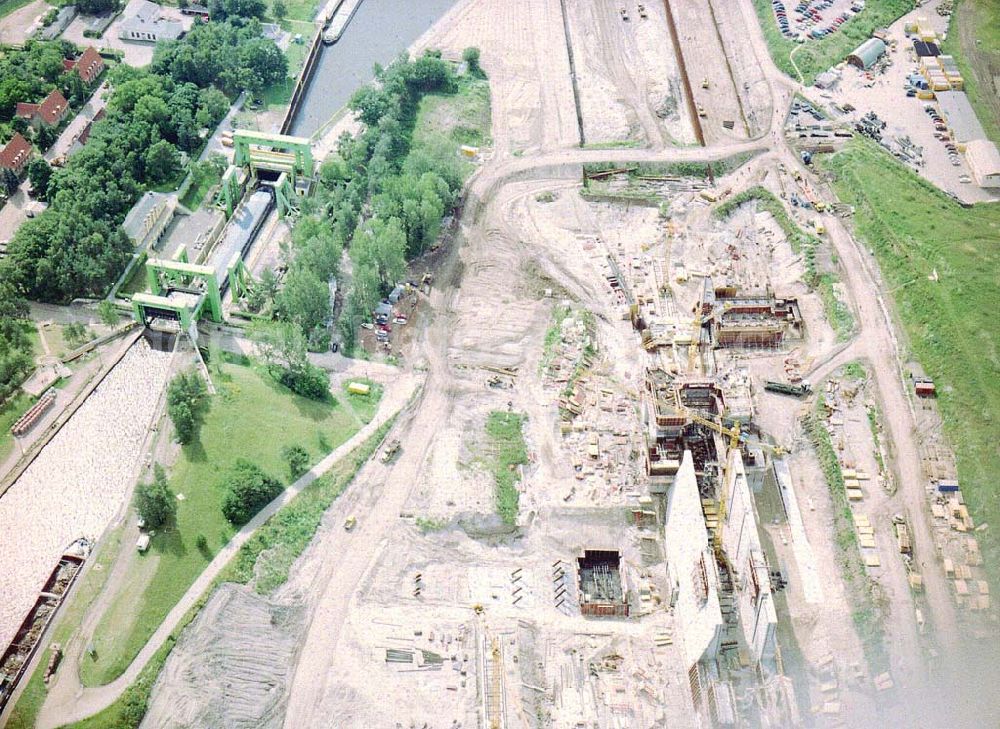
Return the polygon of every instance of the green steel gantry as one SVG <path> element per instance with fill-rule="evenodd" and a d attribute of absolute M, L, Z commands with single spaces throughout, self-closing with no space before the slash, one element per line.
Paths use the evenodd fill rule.
<path fill-rule="evenodd" d="M 174 313 L 184 331 L 191 331 L 194 323 L 205 314 L 213 322 L 221 322 L 223 317 L 220 288 L 215 271 L 209 266 L 189 263 L 185 246 L 181 246 L 172 260 L 150 259 L 146 261 L 147 280 L 150 293 L 136 293 L 132 298 L 134 316 L 138 322 L 145 323 L 147 314 L 165 312 Z"/>
<path fill-rule="evenodd" d="M 297 185 L 300 178 L 311 179 L 315 170 L 310 140 L 306 138 L 246 130 L 236 130 L 233 135 L 234 147 L 234 167 L 247 168 L 256 176 L 258 169 L 279 173 L 278 184 L 274 187 L 279 214 L 283 217 L 297 208 L 294 202 Z M 239 187 L 235 171 L 230 171 L 223 180 L 223 194 L 228 216 L 231 216 L 239 196 Z"/>

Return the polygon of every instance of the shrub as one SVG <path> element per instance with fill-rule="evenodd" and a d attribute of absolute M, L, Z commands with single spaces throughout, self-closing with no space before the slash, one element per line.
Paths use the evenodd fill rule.
<path fill-rule="evenodd" d="M 247 522 L 284 489 L 281 482 L 265 473 L 259 466 L 243 459 L 238 459 L 231 470 L 223 486 L 224 494 L 222 508 L 224 516 L 235 526 L 241 526 Z"/>
<path fill-rule="evenodd" d="M 296 480 L 309 469 L 309 454 L 303 446 L 295 445 L 286 447 L 282 451 L 282 457 L 288 465 L 291 479 Z"/>

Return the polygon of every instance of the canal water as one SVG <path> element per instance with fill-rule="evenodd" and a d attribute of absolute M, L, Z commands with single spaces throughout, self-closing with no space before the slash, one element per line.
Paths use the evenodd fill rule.
<path fill-rule="evenodd" d="M 323 125 L 347 103 L 354 91 L 372 79 L 374 64 L 386 65 L 400 54 L 453 6 L 457 0 L 364 0 L 336 44 L 323 47 L 310 83 L 289 132 L 293 135 L 308 137 Z"/>

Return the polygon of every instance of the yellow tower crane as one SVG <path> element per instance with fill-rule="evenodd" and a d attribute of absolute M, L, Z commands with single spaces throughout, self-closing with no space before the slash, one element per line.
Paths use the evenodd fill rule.
<path fill-rule="evenodd" d="M 713 545 L 717 554 L 722 554 L 722 527 L 726 514 L 726 486 L 728 482 L 731 452 L 738 448 L 743 439 L 739 422 L 734 423 L 734 427 L 730 428 L 722 424 L 721 419 L 717 420 L 706 418 L 689 409 L 685 409 L 685 413 L 691 420 L 707 427 L 724 436 L 728 436 L 729 440 L 724 464 L 722 485 L 719 492 L 718 524 L 713 535 Z M 760 446 L 779 456 L 785 453 L 783 448 L 760 442 Z"/>

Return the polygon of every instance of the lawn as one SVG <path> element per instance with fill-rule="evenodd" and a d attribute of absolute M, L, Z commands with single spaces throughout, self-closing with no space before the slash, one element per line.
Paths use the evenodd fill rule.
<path fill-rule="evenodd" d="M 490 108 L 489 83 L 483 79 L 461 76 L 457 82 L 457 92 L 450 94 L 425 94 L 419 104 L 411 149 L 415 151 L 424 151 L 440 159 L 457 159 L 461 145 L 480 147 L 488 146 L 491 142 L 489 136 L 491 119 Z M 462 161 L 461 166 L 464 178 L 469 176 L 475 167 L 471 162 Z"/>
<path fill-rule="evenodd" d="M 186 193 L 179 201 L 182 205 L 193 212 L 200 208 L 209 190 L 221 180 L 221 174 L 214 169 L 206 165 L 194 165 L 192 173 L 194 178 Z"/>
<path fill-rule="evenodd" d="M 519 506 L 519 494 L 516 485 L 520 478 L 517 466 L 528 463 L 527 450 L 523 435 L 523 425 L 527 417 L 518 413 L 494 411 L 489 414 L 486 424 L 486 432 L 489 438 L 489 450 L 488 467 L 493 473 L 496 485 L 495 495 L 497 511 L 504 522 L 509 525 L 516 524 Z"/>
<path fill-rule="evenodd" d="M 288 63 L 288 75 L 281 84 L 275 84 L 267 88 L 263 93 L 262 100 L 268 108 L 275 107 L 287 107 L 290 102 L 294 88 L 305 61 L 308 50 L 307 43 L 290 43 L 285 53 Z"/>
<path fill-rule="evenodd" d="M 266 549 L 269 555 L 263 570 L 264 578 L 256 583 L 257 592 L 265 594 L 283 582 L 294 559 L 308 545 L 326 510 L 352 480 L 360 467 L 370 458 L 394 423 L 394 416 L 324 475 L 313 482 L 269 520 L 239 551 L 232 561 L 182 619 L 176 629 L 141 672 L 138 678 L 112 705 L 90 718 L 71 725 L 66 729 L 133 729 L 139 726 L 144 716 L 153 687 L 178 637 L 205 605 L 220 583 L 230 581 L 246 584 L 258 571 L 255 563 Z M 41 685 L 42 666 L 35 673 L 39 684 L 31 697 L 31 715 L 27 714 L 28 704 L 22 712 L 22 699 L 18 704 L 19 729 L 31 727 L 45 693 Z M 284 570 L 275 570 L 275 565 L 284 566 Z"/>
<path fill-rule="evenodd" d="M 294 21 L 305 22 L 311 24 L 316 15 L 321 4 L 325 6 L 325 1 L 315 0 L 285 0 L 286 11 L 285 15 L 281 22 L 282 27 L 287 30 L 291 30 Z M 300 29 L 296 32 L 302 32 Z"/>
<path fill-rule="evenodd" d="M 778 27 L 771 0 L 752 0 L 772 57 L 777 67 L 792 78 L 796 78 L 795 65 L 800 70 L 805 85 L 811 85 L 817 75 L 844 60 L 858 45 L 871 36 L 872 31 L 889 25 L 914 7 L 913 0 L 868 0 L 866 8 L 843 24 L 838 31 L 820 40 L 811 40 L 804 43 L 796 43 L 782 35 Z M 794 15 L 795 2 L 785 2 L 789 16 Z M 794 57 L 794 64 L 790 57 L 793 50 L 798 48 Z"/>
<path fill-rule="evenodd" d="M 176 525 L 155 535 L 148 553 L 135 559 L 124 587 L 102 617 L 93 640 L 97 658 L 84 660 L 80 675 L 86 686 L 104 685 L 120 675 L 181 596 L 235 531 L 221 514 L 222 489 L 219 484 L 236 458 L 247 458 L 286 482 L 290 476 L 280 453 L 285 446 L 300 445 L 309 452 L 313 464 L 355 433 L 372 411 L 366 408 L 360 416 L 342 395 L 324 404 L 298 397 L 251 366 L 224 363 L 221 376 L 214 375 L 220 393 L 214 397 L 199 440 L 185 447 L 169 474 L 171 490 L 179 497 Z"/>
<path fill-rule="evenodd" d="M 0 19 L 31 3 L 34 0 L 0 0 Z"/>
<path fill-rule="evenodd" d="M 856 138 L 842 153 L 820 160 L 824 168 L 836 174 L 835 186 L 840 199 L 856 207 L 855 226 L 860 236 L 874 252 L 893 295 L 913 355 L 936 382 L 945 431 L 957 454 L 959 478 L 964 499 L 977 523 L 1000 524 L 1000 489 L 996 488 L 996 474 L 1000 472 L 1000 451 L 997 447 L 997 419 L 1000 412 L 1000 327 L 997 322 L 996 305 L 1000 298 L 1000 206 L 980 204 L 966 210 L 871 143 Z M 994 579 L 1000 578 L 1000 538 L 995 528 L 977 533 L 987 568 Z M 927 279 L 936 270 L 938 282 Z"/>
<path fill-rule="evenodd" d="M 948 36 L 942 47 L 944 53 L 953 55 L 962 73 L 964 88 L 977 115 L 989 138 L 1000 144 L 1000 97 L 996 79 L 1000 79 L 1000 4 L 994 0 L 957 0 L 950 24 Z"/>

